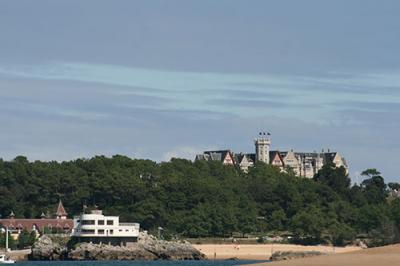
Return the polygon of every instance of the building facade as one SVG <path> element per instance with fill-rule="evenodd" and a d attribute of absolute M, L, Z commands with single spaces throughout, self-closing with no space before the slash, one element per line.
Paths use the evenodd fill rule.
<path fill-rule="evenodd" d="M 121 223 L 118 216 L 104 216 L 101 210 L 92 210 L 89 214 L 84 213 L 74 217 L 72 236 L 76 242 L 85 242 L 99 244 L 106 244 L 113 245 L 128 246 L 136 242 L 139 235 L 140 224 L 136 223 Z"/>
<path fill-rule="evenodd" d="M 344 167 L 348 174 L 348 166 L 344 157 L 337 152 L 331 152 L 329 149 L 328 152 L 320 151 L 322 152 L 296 152 L 292 150 L 288 151 L 270 151 L 271 141 L 270 134 L 268 133 L 261 132 L 258 137 L 254 139 L 255 149 L 255 153 L 242 153 L 234 154 L 231 150 L 207 151 L 196 156 L 195 160 L 216 161 L 220 161 L 226 165 L 234 165 L 239 167 L 242 171 L 246 172 L 258 161 L 273 165 L 279 168 L 283 171 L 287 171 L 291 170 L 298 176 L 309 178 L 311 178 L 326 164 L 331 163 L 338 167 Z"/>

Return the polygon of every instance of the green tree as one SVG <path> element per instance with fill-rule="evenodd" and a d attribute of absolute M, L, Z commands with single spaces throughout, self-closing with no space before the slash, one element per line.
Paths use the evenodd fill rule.
<path fill-rule="evenodd" d="M 363 189 L 365 193 L 367 200 L 370 204 L 377 204 L 382 203 L 386 201 L 387 194 L 387 190 L 386 189 L 387 185 L 385 184 L 384 179 L 376 169 L 367 169 L 361 173 L 361 175 L 368 178 L 364 180 L 361 184 L 361 186 Z"/>
<path fill-rule="evenodd" d="M 343 197 L 348 197 L 350 188 L 351 181 L 346 172 L 346 168 L 342 167 L 337 168 L 333 163 L 328 163 L 323 166 L 314 177 L 314 180 L 327 185 L 340 195 L 345 196 Z"/>
<path fill-rule="evenodd" d="M 299 211 L 292 219 L 290 223 L 291 230 L 297 238 L 306 238 L 313 239 L 317 241 L 321 240 L 323 230 L 325 226 L 324 215 L 322 211 L 318 208 L 314 206 L 311 206 L 307 208 Z"/>
<path fill-rule="evenodd" d="M 27 247 L 31 245 L 30 233 L 25 229 L 19 234 L 18 241 L 18 248 L 22 249 Z"/>
<path fill-rule="evenodd" d="M 285 228 L 286 223 L 287 219 L 286 215 L 283 209 L 280 209 L 273 212 L 272 212 L 271 216 L 268 222 L 269 225 L 272 230 L 284 230 Z"/>
<path fill-rule="evenodd" d="M 328 231 L 330 235 L 331 241 L 335 246 L 343 246 L 347 244 L 353 240 L 356 235 L 356 233 L 354 229 L 350 226 L 346 224 L 335 222 L 329 226 Z"/>
<path fill-rule="evenodd" d="M 9 231 L 8 238 L 8 247 L 11 249 L 16 249 L 17 245 L 17 244 L 13 237 L 12 237 L 10 232 Z M 1 233 L 0 236 L 0 247 L 5 248 L 6 244 L 6 235 L 5 233 Z"/>

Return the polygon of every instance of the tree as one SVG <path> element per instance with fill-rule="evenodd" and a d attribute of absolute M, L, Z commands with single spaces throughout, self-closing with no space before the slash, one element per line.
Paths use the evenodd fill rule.
<path fill-rule="evenodd" d="M 373 205 L 366 205 L 359 209 L 359 212 L 356 225 L 360 231 L 368 233 L 374 229 L 378 228 L 381 224 L 381 220 L 384 219 L 385 215 L 381 209 L 377 206 Z"/>
<path fill-rule="evenodd" d="M 384 179 L 376 169 L 368 169 L 361 173 L 362 176 L 367 177 L 361 184 L 361 186 L 363 189 L 365 193 L 367 201 L 371 204 L 377 204 L 385 202 L 387 195 L 386 185 L 384 181 Z"/>
<path fill-rule="evenodd" d="M 275 211 L 271 214 L 270 220 L 269 218 L 268 224 L 269 224 L 271 229 L 276 230 L 284 230 L 286 224 L 287 218 L 285 212 L 282 210 L 284 209 L 280 209 Z"/>
<path fill-rule="evenodd" d="M 256 225 L 257 211 L 255 203 L 251 201 L 247 198 L 241 197 L 241 198 L 238 205 L 236 217 L 237 217 L 237 222 L 238 226 L 237 227 L 238 231 L 242 233 L 244 238 L 245 235 L 256 231 Z"/>
<path fill-rule="evenodd" d="M 8 238 L 8 245 L 10 249 L 15 249 L 17 246 L 17 244 L 13 237 L 11 235 L 9 231 Z M 6 236 L 5 232 L 0 234 L 0 247 L 5 248 L 6 244 Z"/>
<path fill-rule="evenodd" d="M 356 234 L 355 230 L 351 227 L 349 225 L 337 222 L 334 222 L 328 229 L 329 233 L 332 244 L 336 246 L 344 246 L 354 238 Z"/>
<path fill-rule="evenodd" d="M 297 238 L 304 238 L 313 239 L 317 241 L 321 240 L 322 233 L 324 229 L 324 215 L 320 209 L 314 206 L 311 206 L 307 208 L 299 211 L 292 219 L 290 223 L 291 230 Z"/>
<path fill-rule="evenodd" d="M 18 248 L 22 249 L 27 247 L 31 245 L 30 233 L 25 229 L 19 234 L 18 241 Z"/>
<path fill-rule="evenodd" d="M 37 238 L 37 232 L 34 230 L 32 230 L 29 236 L 29 246 L 34 246 L 32 245 L 36 242 Z"/>
<path fill-rule="evenodd" d="M 340 195 L 345 196 L 343 197 L 348 197 L 351 181 L 346 172 L 346 168 L 342 167 L 337 168 L 333 163 L 328 163 L 323 166 L 314 177 L 313 179 L 316 181 L 327 185 Z"/>

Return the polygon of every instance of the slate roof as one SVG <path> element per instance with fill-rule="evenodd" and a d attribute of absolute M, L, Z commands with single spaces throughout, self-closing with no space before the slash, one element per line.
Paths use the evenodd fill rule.
<path fill-rule="evenodd" d="M 250 153 L 245 155 L 254 163 L 256 161 L 256 157 L 255 153 Z"/>
<path fill-rule="evenodd" d="M 255 160 L 255 154 L 247 154 L 241 153 L 239 154 L 235 154 L 234 157 L 236 163 L 239 164 L 241 163 L 244 158 L 245 156 L 249 162 L 253 162 L 254 164 Z"/>
<path fill-rule="evenodd" d="M 283 158 L 280 152 L 278 151 L 270 151 L 269 154 L 270 161 L 271 163 L 273 159 L 277 154 L 282 162 L 283 164 Z"/>
<path fill-rule="evenodd" d="M 241 157 L 237 157 L 241 159 L 236 161 L 239 163 L 240 163 L 243 156 L 246 155 L 246 157 L 254 163 L 256 160 L 256 154 L 254 153 L 250 153 L 246 154 L 241 154 L 235 155 L 235 158 L 236 160 L 236 156 L 241 155 Z M 283 162 L 283 160 L 282 156 L 279 151 L 270 151 L 269 153 L 270 159 L 271 161 L 273 157 L 274 158 L 277 153 L 280 157 Z"/>
<path fill-rule="evenodd" d="M 241 163 L 244 158 L 246 155 L 241 153 L 239 154 L 234 154 L 234 159 L 236 163 Z"/>
<path fill-rule="evenodd" d="M 219 150 L 215 151 L 206 151 L 203 153 L 204 157 L 204 159 L 214 161 L 221 161 L 221 162 L 226 158 L 227 154 L 234 154 L 229 150 Z"/>
<path fill-rule="evenodd" d="M 331 152 L 327 153 L 323 153 L 322 156 L 325 162 L 333 162 L 334 159 L 337 154 L 336 152 Z"/>

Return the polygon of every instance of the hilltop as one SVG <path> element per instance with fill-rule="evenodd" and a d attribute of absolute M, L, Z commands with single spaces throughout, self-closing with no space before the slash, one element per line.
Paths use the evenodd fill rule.
<path fill-rule="evenodd" d="M 66 162 L 30 162 L 24 157 L 20 156 L 11 161 L 0 161 L 0 212 L 4 218 L 13 211 L 17 217 L 34 218 L 40 216 L 42 212 L 51 212 L 61 198 L 68 214 L 80 214 L 83 205 L 97 205 L 110 215 L 119 215 L 121 220 L 139 222 L 142 228 L 156 234 L 158 228 L 163 227 L 162 237 L 166 239 L 174 238 L 223 237 L 260 237 L 259 242 L 266 241 L 265 235 L 279 235 L 286 236 L 282 241 L 306 244 L 330 243 L 337 245 L 351 244 L 357 239 L 367 242 L 369 246 L 382 245 L 397 242 L 400 223 L 400 199 L 388 195 L 398 184 L 387 185 L 378 171 L 372 169 L 365 172 L 365 180 L 359 185 L 352 185 L 345 169 L 327 164 L 311 179 L 297 177 L 292 173 L 281 172 L 279 168 L 259 162 L 246 173 L 235 167 L 225 166 L 219 162 L 191 161 L 173 158 L 170 162 L 158 163 L 148 160 L 139 160 L 117 155 L 110 158 L 99 156 L 89 159 L 82 159 Z"/>

